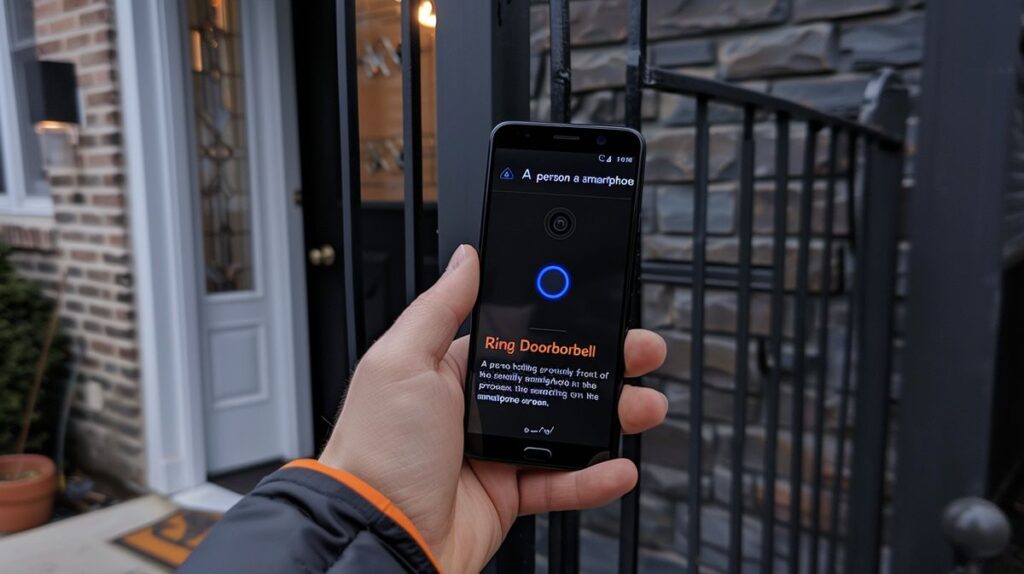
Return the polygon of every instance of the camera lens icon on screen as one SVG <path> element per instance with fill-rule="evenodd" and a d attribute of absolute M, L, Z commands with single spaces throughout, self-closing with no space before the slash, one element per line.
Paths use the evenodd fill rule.
<path fill-rule="evenodd" d="M 550 237 L 560 240 L 568 238 L 575 231 L 576 223 L 575 217 L 571 211 L 563 208 L 555 208 L 548 212 L 545 218 L 545 230 Z"/>

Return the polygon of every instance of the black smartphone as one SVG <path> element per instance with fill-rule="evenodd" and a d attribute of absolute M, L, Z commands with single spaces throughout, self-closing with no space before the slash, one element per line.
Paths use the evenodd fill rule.
<path fill-rule="evenodd" d="M 623 343 L 629 325 L 631 297 L 638 287 L 640 203 L 645 144 L 637 130 L 615 127 L 508 122 L 498 125 L 491 133 L 487 186 L 479 246 L 482 268 L 479 294 L 473 314 L 466 384 L 465 448 L 468 456 L 525 465 L 577 469 L 617 456 L 620 431 L 616 409 L 624 372 Z"/>

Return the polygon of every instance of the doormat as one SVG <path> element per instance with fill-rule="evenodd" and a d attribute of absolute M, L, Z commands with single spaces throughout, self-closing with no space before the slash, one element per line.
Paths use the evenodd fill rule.
<path fill-rule="evenodd" d="M 223 515 L 219 513 L 180 509 L 151 524 L 130 532 L 114 540 L 114 543 L 144 557 L 174 569 L 180 566 L 205 537 L 210 529 Z"/>

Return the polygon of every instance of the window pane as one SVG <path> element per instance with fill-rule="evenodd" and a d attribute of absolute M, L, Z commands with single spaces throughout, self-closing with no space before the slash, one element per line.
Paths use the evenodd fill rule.
<path fill-rule="evenodd" d="M 30 103 L 26 75 L 26 66 L 36 60 L 33 0 L 9 0 L 8 5 L 9 25 L 12 45 L 11 60 L 17 108 L 18 124 L 26 185 L 25 194 L 29 196 L 45 196 L 50 193 L 41 159 L 40 141 L 30 117 L 29 107 Z"/>
<path fill-rule="evenodd" d="M 37 58 L 34 45 L 13 51 L 12 60 L 15 82 L 16 95 L 18 103 L 18 118 L 22 144 L 22 155 L 24 163 L 27 189 L 26 194 L 32 196 L 45 196 L 49 194 L 49 189 L 45 172 L 42 163 L 40 141 L 30 117 L 28 88 L 26 78 L 26 66 Z"/>
<path fill-rule="evenodd" d="M 9 14 L 12 42 L 15 46 L 20 47 L 34 44 L 34 39 L 35 35 L 34 26 L 33 0 L 8 0 L 9 5 L 12 9 Z"/>
<path fill-rule="evenodd" d="M 203 236 L 204 263 L 207 291 L 211 293 L 253 289 L 253 276 L 251 226 L 252 212 L 248 168 L 243 63 L 238 10 L 240 3 L 235 0 L 186 0 L 188 6 L 190 59 L 193 96 L 196 155 Z"/>

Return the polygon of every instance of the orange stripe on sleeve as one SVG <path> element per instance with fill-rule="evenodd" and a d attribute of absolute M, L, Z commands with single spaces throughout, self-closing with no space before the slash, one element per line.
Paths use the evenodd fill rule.
<path fill-rule="evenodd" d="M 415 541 L 420 547 L 438 572 L 442 572 L 439 563 L 434 556 L 419 531 L 408 517 L 386 497 L 374 488 L 356 476 L 343 470 L 327 466 L 313 459 L 298 459 L 287 464 L 282 468 L 301 468 L 317 472 L 331 477 L 355 491 L 385 515 L 404 529 Z"/>

